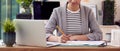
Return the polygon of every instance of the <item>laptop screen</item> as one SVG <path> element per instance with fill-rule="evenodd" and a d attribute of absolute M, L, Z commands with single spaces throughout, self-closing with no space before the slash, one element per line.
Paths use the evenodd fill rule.
<path fill-rule="evenodd" d="M 47 20 L 49 19 L 52 12 L 54 8 L 60 6 L 60 2 L 56 1 L 52 2 L 54 1 L 43 2 L 39 1 L 34 1 L 33 4 L 34 9 L 33 7 L 34 11 L 34 19 L 38 19 Z"/>

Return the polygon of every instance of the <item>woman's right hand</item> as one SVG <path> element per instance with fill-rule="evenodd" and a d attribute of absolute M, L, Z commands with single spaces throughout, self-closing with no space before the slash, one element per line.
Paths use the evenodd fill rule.
<path fill-rule="evenodd" d="M 58 38 L 58 42 L 65 43 L 70 40 L 69 37 L 71 37 L 66 35 L 62 35 Z"/>

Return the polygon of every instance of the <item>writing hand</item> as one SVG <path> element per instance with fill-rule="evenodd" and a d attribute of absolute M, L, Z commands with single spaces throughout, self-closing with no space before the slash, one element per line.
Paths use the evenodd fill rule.
<path fill-rule="evenodd" d="M 65 43 L 70 40 L 69 38 L 70 36 L 65 35 L 61 35 L 58 40 L 58 42 Z"/>

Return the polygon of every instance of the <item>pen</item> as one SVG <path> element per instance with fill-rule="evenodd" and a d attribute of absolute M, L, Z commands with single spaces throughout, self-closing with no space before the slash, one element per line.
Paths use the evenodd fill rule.
<path fill-rule="evenodd" d="M 64 34 L 64 33 L 61 28 L 57 25 L 56 28 L 57 26 L 58 32 L 59 30 L 61 34 L 62 33 L 63 36 Z"/>

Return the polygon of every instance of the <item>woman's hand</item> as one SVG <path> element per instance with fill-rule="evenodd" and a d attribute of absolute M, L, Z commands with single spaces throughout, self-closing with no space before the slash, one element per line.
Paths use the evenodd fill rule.
<path fill-rule="evenodd" d="M 89 40 L 87 36 L 85 35 L 72 35 L 71 37 L 70 35 L 70 40 L 73 41 L 79 41 L 77 40 L 85 41 Z"/>
<path fill-rule="evenodd" d="M 60 37 L 51 35 L 48 39 L 48 41 L 57 42 L 66 43 L 68 41 L 74 41 L 78 40 L 85 41 L 89 40 L 87 36 L 85 35 L 74 35 L 68 34 L 70 35 L 61 35 Z"/>
<path fill-rule="evenodd" d="M 66 35 L 62 35 L 58 38 L 58 42 L 65 43 L 70 40 L 69 37 L 71 36 Z"/>

